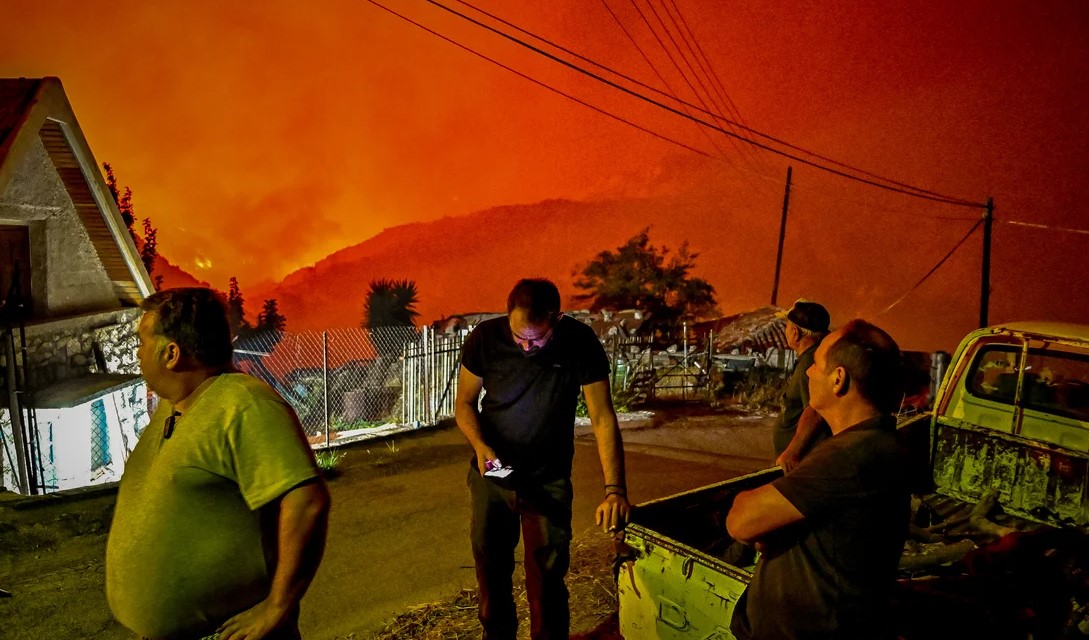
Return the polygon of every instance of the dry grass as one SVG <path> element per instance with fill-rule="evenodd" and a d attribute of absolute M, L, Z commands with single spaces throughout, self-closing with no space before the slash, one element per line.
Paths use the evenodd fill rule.
<path fill-rule="evenodd" d="M 617 611 L 616 585 L 612 576 L 613 540 L 594 527 L 574 537 L 571 549 L 571 565 L 566 579 L 570 594 L 571 628 L 573 637 L 594 633 L 594 637 L 607 638 L 594 631 L 609 626 Z M 397 616 L 381 631 L 373 637 L 377 640 L 464 640 L 479 638 L 481 631 L 477 616 L 476 590 L 463 590 L 450 597 L 437 602 L 420 605 Z M 520 621 L 518 639 L 529 638 L 528 606 L 524 587 L 524 571 L 520 562 L 515 570 L 516 600 Z"/>

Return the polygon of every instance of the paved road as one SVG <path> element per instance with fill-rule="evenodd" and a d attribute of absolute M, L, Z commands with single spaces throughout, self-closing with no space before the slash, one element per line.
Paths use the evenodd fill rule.
<path fill-rule="evenodd" d="M 334 501 L 328 547 L 323 565 L 303 604 L 302 629 L 305 637 L 329 639 L 355 632 L 360 638 L 380 629 L 394 615 L 414 605 L 431 602 L 475 585 L 468 542 L 468 494 L 465 484 L 470 450 L 457 430 L 450 428 L 397 440 L 398 452 L 394 455 L 384 443 L 348 448 L 342 476 L 330 482 Z M 624 429 L 630 499 L 636 503 L 705 485 L 767 466 L 767 460 L 745 456 L 745 439 L 760 430 L 745 424 L 674 429 Z M 594 534 L 593 513 L 602 493 L 600 468 L 593 438 L 583 430 L 577 441 L 573 479 L 575 494 L 573 531 L 575 535 Z M 726 451 L 726 456 L 708 452 L 708 445 Z M 387 458 L 404 464 L 383 463 Z"/>

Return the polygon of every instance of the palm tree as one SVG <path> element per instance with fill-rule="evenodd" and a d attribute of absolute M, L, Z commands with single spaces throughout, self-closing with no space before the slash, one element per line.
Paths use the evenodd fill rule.
<path fill-rule="evenodd" d="M 407 279 L 401 280 L 384 279 L 371 280 L 365 301 L 363 327 L 370 330 L 372 342 L 381 356 L 399 356 L 403 351 L 405 344 L 415 339 L 416 335 L 414 320 L 419 314 L 415 309 L 418 299 L 418 293 L 415 282 Z"/>
<path fill-rule="evenodd" d="M 418 299 L 418 292 L 415 282 L 407 279 L 401 280 L 382 279 L 370 281 L 365 301 L 364 318 L 363 327 L 370 329 L 385 327 L 414 327 L 414 320 L 419 314 L 415 309 Z"/>

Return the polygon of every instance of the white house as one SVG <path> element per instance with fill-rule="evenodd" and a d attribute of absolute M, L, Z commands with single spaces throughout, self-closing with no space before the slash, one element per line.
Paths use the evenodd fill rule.
<path fill-rule="evenodd" d="M 41 493 L 117 480 L 140 431 L 148 421 L 148 392 L 137 370 L 135 326 L 139 303 L 154 289 L 58 78 L 0 79 L 0 486 L 22 493 Z"/>

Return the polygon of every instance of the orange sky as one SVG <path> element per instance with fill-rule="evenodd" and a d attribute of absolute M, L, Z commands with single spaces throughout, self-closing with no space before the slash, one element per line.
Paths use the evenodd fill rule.
<path fill-rule="evenodd" d="M 393 17 L 363 0 L 242 3 L 200 0 L 183 2 L 6 0 L 0 31 L 0 77 L 59 75 L 98 161 L 112 162 L 120 182 L 133 188 L 137 213 L 159 226 L 160 251 L 198 277 L 224 289 L 230 274 L 254 288 L 394 225 L 550 198 L 591 199 L 653 195 L 680 188 L 699 190 L 707 172 L 686 171 L 694 154 L 568 101 Z M 1088 234 L 1030 229 L 1009 221 L 1088 229 L 1085 171 L 1089 150 L 1089 4 L 1078 0 L 1029 2 L 981 0 L 904 2 L 675 0 L 746 122 L 764 132 L 891 178 L 967 199 L 996 201 L 993 320 L 1035 317 L 1089 321 Z M 797 165 L 783 297 L 822 294 L 831 279 L 863 300 L 872 289 L 890 302 L 900 294 L 880 284 L 890 270 L 913 284 L 961 237 L 972 223 L 940 218 L 976 216 L 978 212 L 877 193 Z M 716 151 L 696 127 L 627 98 L 456 20 L 424 1 L 391 0 L 385 4 L 524 72 L 699 149 Z M 566 0 L 542 2 L 480 0 L 478 5 L 658 87 L 660 82 L 599 2 Z M 747 213 L 776 222 L 786 160 L 767 154 L 745 155 L 717 135 L 737 203 L 765 202 Z M 977 304 L 978 236 L 913 297 Z M 630 1 L 607 0 L 677 90 L 690 93 L 639 21 Z M 875 306 L 845 303 L 840 312 L 866 312 Z"/>

